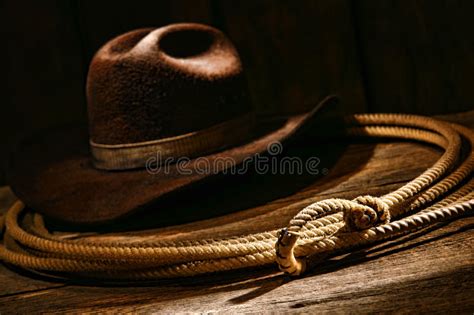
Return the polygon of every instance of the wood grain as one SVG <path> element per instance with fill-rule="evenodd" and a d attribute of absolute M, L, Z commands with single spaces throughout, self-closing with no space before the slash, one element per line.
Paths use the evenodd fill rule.
<path fill-rule="evenodd" d="M 363 70 L 369 111 L 374 112 L 405 112 L 427 114 L 437 114 L 464 111 L 474 108 L 474 93 L 472 86 L 474 79 L 474 65 L 473 61 L 474 41 L 472 34 L 474 23 L 470 13 L 474 11 L 474 1 L 452 1 L 434 0 L 410 1 L 377 1 L 363 0 L 353 1 L 356 31 L 361 55 L 361 66 Z"/>
<path fill-rule="evenodd" d="M 344 0 L 279 1 L 262 0 L 230 1 L 208 0 L 144 0 L 139 2 L 75 0 L 51 1 L 42 5 L 30 0 L 6 0 L 1 3 L 1 34 L 6 47 L 0 51 L 6 83 L 0 86 L 4 106 L 0 107 L 0 138 L 6 153 L 0 156 L 0 183 L 4 184 L 9 153 L 15 149 L 18 141 L 40 130 L 58 125 L 78 122 L 86 123 L 86 107 L 84 101 L 84 87 L 89 62 L 97 49 L 112 37 L 135 28 L 164 25 L 168 23 L 189 21 L 210 24 L 222 29 L 235 43 L 242 56 L 247 71 L 250 93 L 258 111 L 263 114 L 281 114 L 306 110 L 325 93 L 338 93 L 344 98 L 340 112 L 406 112 L 430 114 L 468 110 L 473 108 L 474 95 L 473 34 L 474 25 L 470 16 L 474 7 L 471 1 L 451 0 L 396 1 Z"/>
<path fill-rule="evenodd" d="M 15 149 L 17 142 L 40 130 L 70 123 L 84 122 L 86 118 L 86 109 L 84 105 L 84 88 L 81 47 L 77 37 L 77 30 L 75 22 L 72 18 L 73 14 L 73 9 L 69 1 L 58 0 L 41 3 L 30 1 L 2 1 L 0 13 L 1 21 L 2 47 L 1 52 L 3 83 L 0 88 L 2 96 L 2 103 L 0 115 L 0 141 L 2 145 L 2 153 L 0 157 L 0 183 L 4 183 L 9 153 Z"/>
<path fill-rule="evenodd" d="M 328 1 L 260 1 L 220 2 L 216 0 L 216 15 L 222 18 L 217 23 L 231 38 L 241 54 L 248 77 L 251 95 L 259 112 L 274 114 L 301 112 L 310 108 L 324 95 L 335 93 L 341 95 L 343 102 L 343 112 L 348 113 L 361 112 L 365 110 L 364 90 L 360 73 L 349 2 L 344 0 Z"/>
<path fill-rule="evenodd" d="M 305 277 L 291 280 L 277 272 L 274 266 L 203 276 L 190 279 L 177 279 L 131 285 L 118 286 L 54 282 L 38 276 L 31 278 L 25 273 L 17 274 L 4 266 L 0 267 L 0 312 L 5 313 L 73 312 L 211 312 L 228 313 L 261 312 L 362 313 L 472 313 L 474 309 L 474 217 L 464 217 L 388 242 L 378 244 L 325 260 Z M 150 230 L 142 234 L 155 234 L 165 239 L 182 238 L 235 235 L 280 227 L 303 206 L 318 199 L 333 197 L 349 198 L 361 194 L 379 195 L 395 189 L 420 173 L 435 162 L 442 152 L 434 147 L 404 142 L 385 142 L 375 143 L 359 141 L 355 143 L 344 144 L 332 161 L 322 159 L 322 167 L 328 167 L 328 174 L 316 178 L 308 186 L 289 196 L 283 196 L 265 204 L 207 220 Z M 450 118 L 474 127 L 474 111 Z M 332 142 L 320 142 L 309 147 L 320 148 L 319 153 L 339 148 Z M 6 187 L 0 191 L 2 209 L 14 200 Z M 253 186 L 251 182 L 231 192 L 238 198 Z"/>
<path fill-rule="evenodd" d="M 304 278 L 292 280 L 266 269 L 187 280 L 163 281 L 147 287 L 95 287 L 73 286 L 46 289 L 7 296 L 0 299 L 2 311 L 30 312 L 90 312 L 94 311 L 123 312 L 156 311 L 171 312 L 201 312 L 218 311 L 223 313 L 232 312 L 285 311 L 296 310 L 310 312 L 368 312 L 433 311 L 472 312 L 474 305 L 472 298 L 473 291 L 473 232 L 474 221 L 472 217 L 459 220 L 416 238 L 403 242 L 397 242 L 353 253 L 347 256 L 334 258 Z"/>

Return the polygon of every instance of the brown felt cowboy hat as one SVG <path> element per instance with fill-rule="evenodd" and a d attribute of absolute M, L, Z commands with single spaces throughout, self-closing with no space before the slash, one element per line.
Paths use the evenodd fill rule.
<path fill-rule="evenodd" d="M 87 96 L 89 120 L 89 130 L 74 128 L 53 131 L 24 142 L 15 153 L 10 168 L 9 181 L 14 193 L 29 206 L 49 217 L 74 224 L 105 222 L 124 216 L 170 193 L 199 182 L 230 167 L 229 163 L 215 163 L 220 159 L 230 159 L 235 166 L 257 154 L 265 152 L 269 144 L 287 140 L 308 123 L 320 107 L 335 99 L 327 96 L 312 111 L 290 117 L 277 126 L 267 127 L 254 119 L 253 110 L 247 96 L 241 61 L 234 47 L 224 34 L 212 27 L 198 24 L 174 24 L 157 29 L 139 29 L 122 35 L 106 43 L 95 55 L 90 65 L 87 82 Z M 206 172 L 196 171 L 196 167 L 204 158 L 210 167 Z M 165 161 L 168 167 L 165 172 L 156 172 Z"/>

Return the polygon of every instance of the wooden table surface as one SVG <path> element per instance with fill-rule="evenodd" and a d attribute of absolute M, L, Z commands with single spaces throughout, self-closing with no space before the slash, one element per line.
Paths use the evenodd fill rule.
<path fill-rule="evenodd" d="M 4 265 L 0 265 L 0 313 L 83 312 L 122 312 L 126 311 L 147 312 L 280 312 L 284 311 L 352 313 L 381 312 L 414 313 L 425 312 L 474 314 L 474 217 L 463 217 L 456 220 L 439 224 L 434 228 L 419 231 L 415 234 L 360 249 L 326 260 L 302 278 L 291 279 L 278 272 L 276 266 L 222 273 L 187 279 L 166 280 L 138 285 L 124 285 L 120 286 L 57 282 L 19 270 L 13 270 Z M 228 200 L 230 194 L 235 195 L 236 200 L 256 200 L 259 204 L 212 219 L 175 226 L 160 228 L 154 232 L 172 240 L 178 230 L 183 236 L 198 237 L 217 234 L 224 236 L 282 227 L 303 206 L 320 199 L 332 197 L 350 198 L 362 194 L 382 194 L 393 190 L 413 178 L 435 162 L 442 152 L 435 147 L 407 142 L 381 140 L 380 142 L 360 141 L 350 143 L 320 142 L 313 146 L 312 153 L 321 159 L 321 174 L 308 182 L 306 178 L 297 178 L 296 182 L 304 182 L 306 187 L 292 186 L 288 177 L 257 179 L 251 176 L 239 180 L 231 194 L 222 192 L 223 197 L 214 197 L 217 203 L 202 203 L 203 210 L 218 206 L 219 198 Z M 448 116 L 447 118 L 474 127 L 474 112 Z M 0 204 L 3 210 L 13 202 L 14 198 L 7 186 L 0 189 Z M 249 198 L 248 190 L 258 191 L 259 198 Z M 284 194 L 274 185 L 280 185 L 292 194 Z M 267 192 L 278 192 L 279 196 Z"/>

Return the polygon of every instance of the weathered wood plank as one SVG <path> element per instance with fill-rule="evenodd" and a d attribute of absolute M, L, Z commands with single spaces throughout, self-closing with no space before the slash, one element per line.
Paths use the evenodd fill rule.
<path fill-rule="evenodd" d="M 64 286 L 64 284 L 58 283 L 52 283 L 49 281 L 44 281 L 27 277 L 7 268 L 3 264 L 0 268 L 0 297 L 2 297 L 14 294 L 19 294 L 27 292 L 34 292 L 48 288 Z M 0 213 L 3 213 L 8 207 L 12 205 L 16 198 L 9 188 L 4 186 L 5 187 L 0 187 Z"/>
<path fill-rule="evenodd" d="M 9 155 L 15 148 L 19 140 L 40 130 L 67 123 L 86 122 L 86 110 L 84 104 L 83 74 L 81 49 L 70 1 L 56 0 L 43 3 L 22 0 L 22 1 L 1 1 L 0 20 L 3 46 L 1 52 L 3 84 L 1 85 L 2 103 L 0 117 L 0 142 L 2 146 L 0 157 L 0 184 L 5 185 L 4 171 L 6 172 Z"/>
<path fill-rule="evenodd" d="M 79 312 L 106 311 L 180 312 L 191 311 L 247 312 L 270 311 L 337 312 L 375 312 L 383 310 L 389 312 L 409 312 L 414 310 L 427 312 L 447 310 L 455 312 L 471 313 L 474 309 L 474 232 L 474 217 L 467 217 L 439 226 L 431 231 L 426 231 L 333 258 L 323 263 L 303 278 L 290 281 L 276 271 L 274 266 L 258 269 L 230 272 L 194 278 L 161 281 L 145 287 L 91 287 L 49 282 L 44 279 L 32 279 L 1 267 L 0 312 L 74 311 Z M 177 236 L 189 238 L 236 235 L 281 227 L 303 206 L 318 199 L 333 197 L 351 197 L 362 194 L 379 195 L 395 189 L 420 173 L 435 162 L 441 152 L 433 147 L 404 142 L 361 143 L 350 144 L 334 144 L 318 145 L 312 152 L 321 157 L 321 167 L 328 167 L 329 173 L 319 177 L 291 196 L 281 197 L 266 204 L 206 220 L 144 232 L 159 235 L 159 239 L 173 239 Z M 232 186 L 235 200 L 248 190 L 258 190 L 262 183 L 254 178 L 246 178 L 248 185 Z M 1 192 L 0 205 L 5 206 L 13 201 L 5 187 Z M 457 118 L 473 126 L 474 111 Z M 324 155 L 325 151 L 337 153 Z M 210 202 L 192 200 L 204 204 Z M 300 144 L 295 144 L 294 153 Z"/>
<path fill-rule="evenodd" d="M 472 34 L 474 23 L 470 13 L 474 11 L 474 1 L 377 1 L 363 0 L 353 1 L 355 20 L 355 28 L 358 35 L 358 46 L 361 50 L 362 64 L 368 105 L 371 112 L 404 112 L 426 114 L 439 114 L 473 109 L 474 97 L 474 65 L 473 61 L 474 41 Z"/>
<path fill-rule="evenodd" d="M 161 281 L 150 287 L 92 287 L 72 286 L 0 298 L 0 309 L 5 311 L 12 310 L 21 313 L 36 311 L 47 312 L 127 312 L 239 312 L 277 312 L 288 311 L 321 312 L 409 312 L 414 310 L 426 312 L 439 312 L 443 310 L 453 312 L 472 312 L 474 305 L 473 267 L 474 259 L 472 254 L 474 237 L 472 230 L 474 218 L 470 217 L 453 222 L 442 228 L 404 242 L 396 241 L 391 245 L 385 244 L 328 261 L 315 271 L 303 278 L 292 280 L 267 268 L 259 271 L 244 271 L 183 280 Z"/>
<path fill-rule="evenodd" d="M 302 111 L 310 108 L 322 97 L 330 93 L 338 93 L 344 98 L 344 113 L 362 112 L 365 108 L 365 99 L 351 18 L 349 1 L 344 0 L 328 1 L 265 1 L 241 1 L 237 2 L 215 1 L 215 16 L 221 18 L 216 22 L 231 38 L 241 54 L 247 74 L 252 98 L 259 112 L 274 113 L 286 113 Z"/>

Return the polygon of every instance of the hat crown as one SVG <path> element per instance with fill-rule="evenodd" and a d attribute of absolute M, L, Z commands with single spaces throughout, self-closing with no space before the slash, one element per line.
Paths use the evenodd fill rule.
<path fill-rule="evenodd" d="M 87 96 L 89 119 L 90 139 L 95 143 L 111 145 L 133 143 L 163 139 L 205 129 L 247 113 L 251 111 L 251 105 L 246 96 L 246 88 L 241 61 L 235 48 L 221 31 L 206 25 L 185 23 L 187 24 L 175 24 L 156 29 L 139 29 L 119 36 L 106 43 L 96 54 L 91 62 L 87 80 Z"/>

